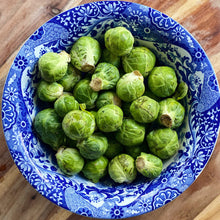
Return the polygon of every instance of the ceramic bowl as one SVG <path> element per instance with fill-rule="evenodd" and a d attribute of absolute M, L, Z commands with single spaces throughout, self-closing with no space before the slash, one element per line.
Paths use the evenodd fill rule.
<path fill-rule="evenodd" d="M 220 115 L 220 95 L 216 76 L 205 52 L 194 38 L 178 23 L 166 15 L 154 9 L 135 3 L 120 1 L 100 1 L 78 6 L 54 17 L 34 32 L 19 51 L 12 65 L 5 83 L 2 101 L 2 118 L 4 132 L 8 147 L 13 158 L 21 173 L 38 192 L 59 206 L 78 214 L 97 218 L 114 219 L 130 217 L 146 213 L 158 208 L 173 200 L 186 190 L 199 175 L 207 163 L 213 151 L 218 134 Z M 62 174 L 58 167 L 52 151 L 38 140 L 32 129 L 32 122 L 36 114 L 40 109 L 37 103 L 36 94 L 36 87 L 39 81 L 39 74 L 37 74 L 37 63 L 40 56 L 49 51 L 57 52 L 63 50 L 69 50 L 72 44 L 80 37 L 86 35 L 92 36 L 101 41 L 106 30 L 116 26 L 123 26 L 129 29 L 134 36 L 136 45 L 145 45 L 155 53 L 160 63 L 168 65 L 175 69 L 179 80 L 187 83 L 189 88 L 188 97 L 183 101 L 186 108 L 186 115 L 184 123 L 178 130 L 180 148 L 177 154 L 170 159 L 164 162 L 164 167 L 160 177 L 148 182 L 145 178 L 139 178 L 131 184 L 116 184 L 107 178 L 96 184 L 90 182 L 79 175 L 68 177 Z"/>

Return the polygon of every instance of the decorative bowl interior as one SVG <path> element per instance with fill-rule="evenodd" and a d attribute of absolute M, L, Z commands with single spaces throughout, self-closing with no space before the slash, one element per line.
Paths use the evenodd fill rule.
<path fill-rule="evenodd" d="M 209 159 L 213 151 L 218 134 L 220 114 L 220 98 L 219 89 L 216 77 L 211 65 L 204 51 L 194 38 L 180 25 L 169 17 L 158 11 L 139 4 L 121 1 L 100 1 L 79 6 L 62 13 L 50 20 L 38 29 L 25 43 L 17 55 L 9 72 L 5 85 L 2 101 L 2 118 L 5 137 L 11 154 L 16 164 L 23 175 L 36 190 L 52 202 L 77 214 L 100 218 L 124 218 L 139 215 L 156 209 L 173 200 L 189 187 L 202 171 Z M 68 177 L 62 174 L 57 165 L 52 151 L 39 141 L 32 130 L 32 122 L 36 114 L 42 108 L 37 104 L 36 93 L 36 87 L 39 81 L 39 75 L 37 71 L 37 62 L 40 56 L 49 51 L 69 50 L 72 44 L 81 36 L 88 35 L 102 41 L 103 35 L 109 27 L 124 26 L 130 30 L 136 39 L 135 44 L 147 46 L 155 53 L 160 64 L 165 64 L 175 68 L 179 81 L 182 80 L 188 84 L 189 90 L 188 96 L 184 101 L 187 113 L 183 124 L 178 130 L 180 148 L 177 154 L 169 160 L 165 161 L 162 173 L 158 178 L 150 181 L 140 177 L 131 184 L 116 184 L 107 178 L 99 183 L 95 184 L 88 181 L 79 175 Z"/>

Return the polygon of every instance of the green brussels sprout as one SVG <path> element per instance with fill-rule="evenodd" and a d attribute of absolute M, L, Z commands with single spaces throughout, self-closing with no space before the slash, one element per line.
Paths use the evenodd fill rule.
<path fill-rule="evenodd" d="M 68 112 L 74 110 L 78 110 L 79 108 L 79 104 L 71 94 L 66 93 L 64 94 L 57 99 L 54 104 L 54 108 L 57 113 L 60 117 L 64 117 Z"/>
<path fill-rule="evenodd" d="M 94 116 L 90 113 L 85 111 L 78 110 L 74 110 L 69 112 L 64 116 L 62 123 L 62 127 L 67 137 L 68 137 L 73 140 L 79 140 L 87 138 L 92 135 L 95 129 L 95 120 Z"/>
<path fill-rule="evenodd" d="M 108 147 L 104 155 L 105 156 L 109 159 L 111 159 L 120 154 L 123 152 L 123 146 L 117 141 L 115 139 L 112 134 L 111 136 L 107 136 L 108 142 Z"/>
<path fill-rule="evenodd" d="M 120 67 L 121 59 L 118 55 L 116 55 L 112 54 L 109 50 L 105 48 L 102 52 L 101 58 L 99 62 L 104 62 L 109 63 L 117 67 L 118 68 Z"/>
<path fill-rule="evenodd" d="M 108 141 L 106 137 L 103 134 L 99 133 L 94 133 L 86 139 L 82 140 L 77 143 L 77 148 L 79 149 L 80 153 L 83 157 L 87 159 L 94 160 L 98 158 L 104 154 L 108 147 Z"/>
<path fill-rule="evenodd" d="M 126 74 L 121 77 L 117 83 L 116 88 L 116 93 L 120 99 L 126 102 L 131 102 L 138 98 L 138 97 L 142 96 L 145 90 L 144 79 L 142 75 L 139 71 L 134 71 L 130 73 L 128 73 Z"/>
<path fill-rule="evenodd" d="M 37 95 L 39 99 L 45 102 L 53 102 L 63 94 L 63 86 L 55 82 L 50 83 L 43 80 L 39 83 L 39 84 L 37 88 Z"/>
<path fill-rule="evenodd" d="M 77 149 L 73 148 L 59 148 L 59 149 L 56 154 L 57 163 L 61 171 L 65 174 L 71 176 L 76 174 L 80 172 L 83 168 L 84 164 L 84 160 Z"/>
<path fill-rule="evenodd" d="M 96 101 L 96 106 L 98 109 L 108 104 L 113 104 L 118 106 L 121 107 L 121 101 L 117 95 L 114 91 L 105 91 L 99 95 Z"/>
<path fill-rule="evenodd" d="M 53 150 L 59 150 L 57 149 L 65 143 L 65 141 L 66 137 L 62 129 L 62 120 L 59 116 L 54 109 L 50 108 L 46 109 L 45 109 L 37 113 L 36 117 L 35 117 L 33 125 L 36 132 L 42 142 L 43 142 L 51 146 Z"/>
<path fill-rule="evenodd" d="M 70 64 L 69 62 L 68 67 L 66 74 L 57 82 L 60 84 L 64 87 L 64 91 L 67 92 L 72 92 L 73 89 L 76 83 L 80 81 L 81 77 L 79 70 L 77 70 L 77 69 L 73 67 L 71 63 Z"/>
<path fill-rule="evenodd" d="M 168 98 L 159 102 L 160 108 L 158 116 L 158 120 L 160 124 L 166 127 L 174 129 L 179 127 L 182 123 L 184 119 L 185 113 L 185 109 L 179 102 L 172 98 Z"/>
<path fill-rule="evenodd" d="M 107 90 L 111 89 L 115 87 L 120 77 L 120 75 L 118 69 L 113 65 L 109 63 L 99 63 L 96 68 L 91 80 L 90 85 L 91 87 L 94 91 Z"/>
<path fill-rule="evenodd" d="M 63 51 L 59 53 L 51 52 L 46 53 L 39 58 L 38 65 L 39 69 L 42 79 L 43 79 L 48 82 L 53 82 L 57 81 L 63 77 L 66 74 L 68 66 L 68 62 L 70 62 L 70 55 L 64 51 Z"/>
<path fill-rule="evenodd" d="M 128 30 L 124 27 L 116 27 L 108 30 L 106 32 L 104 36 L 105 46 L 111 53 L 117 56 L 123 56 L 127 54 L 129 54 L 133 47 L 134 42 L 134 38 L 130 31 Z"/>
<path fill-rule="evenodd" d="M 125 152 L 131 156 L 135 159 L 142 153 L 140 152 L 146 152 L 147 150 L 147 144 L 143 142 L 142 144 L 133 146 L 128 146 L 125 148 Z"/>
<path fill-rule="evenodd" d="M 144 76 L 142 77 L 147 77 L 150 72 L 154 67 L 156 62 L 156 57 L 152 51 L 145 47 L 141 46 L 137 47 L 134 47 L 131 51 L 130 53 L 125 56 L 122 57 L 122 64 L 123 68 L 126 73 L 133 72 L 131 71 L 137 70 Z"/>
<path fill-rule="evenodd" d="M 170 96 L 175 92 L 177 85 L 177 78 L 175 72 L 176 71 L 172 68 L 167 66 L 162 66 L 158 67 L 154 67 L 150 74 L 149 73 L 148 82 L 148 86 L 149 88 L 156 96 L 161 97 L 166 97 Z"/>
<path fill-rule="evenodd" d="M 95 39 L 89 36 L 82 36 L 84 37 L 80 37 L 73 45 L 70 52 L 71 58 L 71 62 L 73 65 L 75 67 L 80 70 L 80 71 L 85 72 L 93 71 L 95 68 L 95 66 L 98 62 L 101 56 L 101 48 L 99 42 Z"/>
<path fill-rule="evenodd" d="M 102 107 L 97 111 L 96 120 L 97 127 L 102 131 L 105 132 L 112 132 L 117 131 L 122 124 L 123 118 L 123 112 L 120 107 L 117 106 L 113 104 L 109 104 Z"/>
<path fill-rule="evenodd" d="M 108 159 L 106 157 L 102 156 L 98 158 L 98 159 L 90 161 L 87 161 L 83 169 L 82 170 L 83 175 L 88 179 L 94 183 L 96 183 L 107 174 L 108 163 Z"/>
<path fill-rule="evenodd" d="M 154 155 L 150 154 L 145 154 L 147 153 L 142 152 L 140 156 L 137 157 L 135 162 L 138 173 L 139 172 L 144 176 L 148 178 L 153 179 L 157 177 L 161 174 L 163 166 L 163 164 L 162 160 L 158 157 Z"/>
<path fill-rule="evenodd" d="M 115 157 L 109 162 L 108 171 L 109 174 L 112 180 L 113 179 L 115 182 L 120 183 L 130 183 L 134 181 L 136 177 L 137 173 L 137 171 L 135 165 L 135 161 L 130 155 L 124 154 L 120 154 Z"/>
<path fill-rule="evenodd" d="M 122 125 L 116 133 L 116 140 L 125 146 L 133 146 L 141 144 L 144 140 L 145 134 L 145 129 L 144 125 L 140 124 L 134 120 L 133 119 L 125 118 L 124 119 Z"/>
<path fill-rule="evenodd" d="M 137 99 L 133 101 L 130 107 L 130 112 L 132 116 L 137 122 L 144 123 L 150 123 L 157 119 L 158 114 L 160 106 L 158 102 L 146 96 L 142 96 Z"/>
<path fill-rule="evenodd" d="M 90 81 L 89 79 L 82 79 L 84 80 L 80 80 L 75 86 L 73 91 L 73 95 L 78 102 L 81 103 L 85 103 L 86 105 L 86 109 L 91 109 L 95 107 L 95 103 L 97 98 L 98 98 L 98 92 L 94 91 L 89 85 Z"/>
<path fill-rule="evenodd" d="M 149 148 L 149 149 L 153 154 L 157 156 L 161 159 L 168 159 L 174 155 L 177 151 L 179 148 L 178 136 L 176 131 L 169 128 L 160 128 L 162 129 L 157 129 L 150 132 L 146 137 Z"/>
<path fill-rule="evenodd" d="M 174 99 L 178 101 L 182 99 L 187 95 L 188 91 L 188 85 L 184 82 L 180 82 L 178 85 L 176 90 L 173 96 Z"/>

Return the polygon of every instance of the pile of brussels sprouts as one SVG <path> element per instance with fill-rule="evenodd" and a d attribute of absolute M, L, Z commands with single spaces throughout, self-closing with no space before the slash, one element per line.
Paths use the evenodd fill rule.
<path fill-rule="evenodd" d="M 123 27 L 118 27 L 107 30 L 104 36 L 104 49 L 96 39 L 88 36 L 80 37 L 73 45 L 69 53 L 63 51 L 59 53 L 51 52 L 46 53 L 40 57 L 38 64 L 41 80 L 37 88 L 37 97 L 44 102 L 51 103 L 50 107 L 38 112 L 33 123 L 35 132 L 41 140 L 52 148 L 56 153 L 57 164 L 62 172 L 67 175 L 74 175 L 78 173 L 95 183 L 108 174 L 116 183 L 130 183 L 135 180 L 138 172 L 149 179 L 156 178 L 162 171 L 163 161 L 173 156 L 179 150 L 178 136 L 176 130 L 184 121 L 185 110 L 180 101 L 187 95 L 187 86 L 184 82 L 178 83 L 174 69 L 167 66 L 155 66 L 156 58 L 153 52 L 144 46 L 134 46 L 134 38 L 129 30 Z"/>

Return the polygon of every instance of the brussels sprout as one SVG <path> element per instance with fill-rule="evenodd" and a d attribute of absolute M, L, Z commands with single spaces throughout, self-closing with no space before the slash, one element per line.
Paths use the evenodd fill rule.
<path fill-rule="evenodd" d="M 128 146 L 125 148 L 125 152 L 131 156 L 135 159 L 142 153 L 140 152 L 146 152 L 147 150 L 147 144 L 143 142 L 142 144 L 134 146 Z"/>
<path fill-rule="evenodd" d="M 82 156 L 80 154 L 77 149 L 73 148 L 59 148 L 59 149 L 55 156 L 56 156 L 57 162 L 60 169 L 63 173 L 71 176 L 76 174 L 80 172 L 83 168 L 84 164 L 84 160 Z"/>
<path fill-rule="evenodd" d="M 163 163 L 161 159 L 156 156 L 155 156 L 151 154 L 147 154 L 143 152 L 142 152 L 140 156 L 138 156 L 135 162 L 138 173 L 139 172 L 144 176 L 148 178 L 153 179 L 157 177 L 161 174 L 163 166 Z"/>
<path fill-rule="evenodd" d="M 121 60 L 119 56 L 117 55 L 112 54 L 109 50 L 105 48 L 102 52 L 101 58 L 99 62 L 104 62 L 109 63 L 117 67 L 118 69 L 120 66 L 120 64 Z"/>
<path fill-rule="evenodd" d="M 50 83 L 43 80 L 39 83 L 39 84 L 37 88 L 37 95 L 40 100 L 47 102 L 53 102 L 63 94 L 63 89 L 62 85 L 61 85 L 56 82 Z"/>
<path fill-rule="evenodd" d="M 118 106 L 121 107 L 121 101 L 115 92 L 111 91 L 106 91 L 102 93 L 98 96 L 96 103 L 96 106 L 98 109 L 108 104 L 113 104 Z"/>
<path fill-rule="evenodd" d="M 81 103 L 85 103 L 87 109 L 91 109 L 95 107 L 95 103 L 97 98 L 98 98 L 98 92 L 94 91 L 89 85 L 90 81 L 89 79 L 84 79 L 80 81 L 79 81 L 74 88 L 73 93 L 73 95 L 78 102 Z"/>
<path fill-rule="evenodd" d="M 99 180 L 107 174 L 108 160 L 106 157 L 102 156 L 98 158 L 98 159 L 90 161 L 87 161 L 82 171 L 82 172 L 86 178 L 90 180 L 95 183 L 99 182 Z"/>
<path fill-rule="evenodd" d="M 74 110 L 78 110 L 79 108 L 79 104 L 72 95 L 71 95 L 67 93 L 64 94 L 57 99 L 54 104 L 54 108 L 57 113 L 60 117 L 64 117 L 69 111 Z"/>
<path fill-rule="evenodd" d="M 125 154 L 120 154 L 112 159 L 109 163 L 108 170 L 108 172 L 110 176 L 115 182 L 120 183 L 130 183 L 135 180 L 137 173 L 136 167 L 135 166 L 135 162 L 133 158 L 129 155 Z"/>
<path fill-rule="evenodd" d="M 101 56 L 101 48 L 99 42 L 95 39 L 91 37 L 87 36 L 82 36 L 84 37 L 80 37 L 73 45 L 70 52 L 71 58 L 71 63 L 78 69 L 83 72 L 87 72 L 92 71 L 95 69 L 95 66 L 98 62 Z"/>
<path fill-rule="evenodd" d="M 77 70 L 77 69 L 73 67 L 71 63 L 70 64 L 69 62 L 68 67 L 66 74 L 57 82 L 60 84 L 64 87 L 64 91 L 67 92 L 72 92 L 73 89 L 75 85 L 81 78 L 81 76 L 79 70 Z"/>
<path fill-rule="evenodd" d="M 110 52 L 117 56 L 123 56 L 127 54 L 129 54 L 133 47 L 134 42 L 134 38 L 130 31 L 128 30 L 124 27 L 116 27 L 108 30 L 106 32 L 104 36 L 105 46 Z"/>
<path fill-rule="evenodd" d="M 122 145 L 127 146 L 133 146 L 141 144 L 144 140 L 145 134 L 145 127 L 141 124 L 132 119 L 126 118 L 124 118 L 122 125 L 116 133 L 116 140 L 120 142 Z"/>
<path fill-rule="evenodd" d="M 157 156 L 161 159 L 168 159 L 174 155 L 177 151 L 179 148 L 178 136 L 176 131 L 169 128 L 161 128 L 163 129 L 159 129 L 151 131 L 146 137 L 149 148 L 149 149 L 153 154 Z"/>
<path fill-rule="evenodd" d="M 177 85 L 177 78 L 174 69 L 170 68 L 172 67 L 165 66 L 162 66 L 158 67 L 154 67 L 152 71 L 149 75 L 148 80 L 148 86 L 151 91 L 157 96 L 160 97 L 166 97 L 170 96 L 175 92 Z"/>
<path fill-rule="evenodd" d="M 137 47 L 134 47 L 128 55 L 122 57 L 122 66 L 126 73 L 133 72 L 131 71 L 137 70 L 145 77 L 147 77 L 150 71 L 154 68 L 156 61 L 156 57 L 153 52 L 148 49 L 148 48 L 141 46 Z"/>
<path fill-rule="evenodd" d="M 38 62 L 39 71 L 40 71 L 42 79 L 43 79 L 48 82 L 53 82 L 57 81 L 63 77 L 66 74 L 68 66 L 68 62 L 70 62 L 70 55 L 68 54 L 64 51 L 63 51 L 59 53 L 51 52 L 45 53 L 45 54 L 41 56 Z"/>
<path fill-rule="evenodd" d="M 79 140 L 87 138 L 91 135 L 92 135 L 95 129 L 95 120 L 94 116 L 90 113 L 85 111 L 77 110 L 73 110 L 66 114 L 62 122 L 62 127 L 67 137 L 68 137 L 73 140 Z"/>
<path fill-rule="evenodd" d="M 106 132 L 113 132 L 117 130 L 122 125 L 123 117 L 123 112 L 120 107 L 117 106 L 113 104 L 108 104 L 99 109 L 96 116 L 96 122 L 97 126 L 101 131 Z"/>
<path fill-rule="evenodd" d="M 113 135 L 111 136 L 107 136 L 108 142 L 108 147 L 104 155 L 105 156 L 109 159 L 111 159 L 120 154 L 123 152 L 123 146 L 117 141 L 115 139 L 113 136 Z"/>
<path fill-rule="evenodd" d="M 175 92 L 173 96 L 173 98 L 177 100 L 178 101 L 182 99 L 187 95 L 188 91 L 188 87 L 186 83 L 184 82 L 180 82 L 182 83 L 179 83 Z"/>
<path fill-rule="evenodd" d="M 87 159 L 94 160 L 98 158 L 104 154 L 108 147 L 108 141 L 106 137 L 103 134 L 99 133 L 95 133 L 86 139 L 82 140 L 77 143 L 77 148 L 79 149 L 80 153 L 83 157 Z"/>
<path fill-rule="evenodd" d="M 137 99 L 133 101 L 130 107 L 130 112 L 132 116 L 137 122 L 144 123 L 150 123 L 157 119 L 158 114 L 160 106 L 158 102 L 146 96 L 142 96 Z"/>
<path fill-rule="evenodd" d="M 184 119 L 185 113 L 185 109 L 179 102 L 172 98 L 168 98 L 159 102 L 160 108 L 158 116 L 159 123 L 164 126 L 167 127 L 174 129 L 180 126 L 182 123 Z"/>
<path fill-rule="evenodd" d="M 118 69 L 113 65 L 109 63 L 99 63 L 96 68 L 94 74 L 92 75 L 92 79 L 90 83 L 91 88 L 95 91 L 106 90 L 107 90 L 111 89 L 115 87 L 120 77 L 120 75 Z"/>
<path fill-rule="evenodd" d="M 65 143 L 65 139 L 66 137 L 62 129 L 62 120 L 59 116 L 54 109 L 50 108 L 46 109 L 45 109 L 37 113 L 36 117 L 35 117 L 33 125 L 36 132 L 39 137 L 42 141 L 43 142 L 49 145 L 55 150 L 56 150 Z"/>
<path fill-rule="evenodd" d="M 142 75 L 139 71 L 134 71 L 130 73 L 128 73 L 126 74 L 121 77 L 117 83 L 116 88 L 116 92 L 119 98 L 124 101 L 127 102 L 131 102 L 141 96 L 142 96 L 145 90 L 144 79 Z"/>

